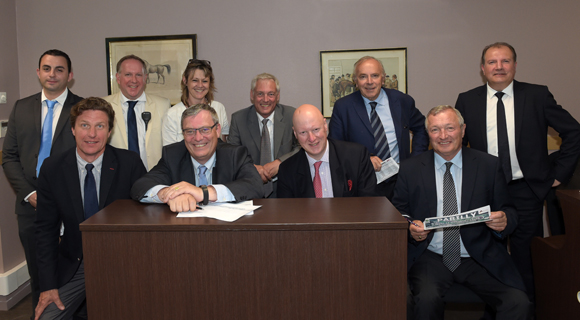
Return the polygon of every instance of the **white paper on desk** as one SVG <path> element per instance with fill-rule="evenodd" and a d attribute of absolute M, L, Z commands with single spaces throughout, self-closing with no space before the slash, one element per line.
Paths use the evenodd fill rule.
<path fill-rule="evenodd" d="M 399 166 L 395 160 L 391 157 L 381 163 L 381 170 L 377 172 L 374 173 L 376 173 L 377 183 L 378 184 L 386 180 L 399 172 Z"/>
<path fill-rule="evenodd" d="M 202 206 L 203 210 L 199 210 L 186 212 L 182 212 L 178 213 L 177 217 L 207 217 L 229 222 L 232 222 L 245 215 L 251 215 L 255 209 L 261 208 L 261 205 L 253 205 L 253 201 L 248 201 L 237 203 L 209 203 L 208 205 Z"/>

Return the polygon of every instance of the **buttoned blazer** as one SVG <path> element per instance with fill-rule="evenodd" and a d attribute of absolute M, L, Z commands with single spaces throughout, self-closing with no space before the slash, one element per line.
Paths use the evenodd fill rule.
<path fill-rule="evenodd" d="M 34 213 L 34 208 L 26 203 L 23 199 L 37 188 L 36 168 L 42 135 L 41 122 L 42 103 L 41 98 L 41 92 L 17 101 L 9 117 L 9 122 L 2 152 L 2 161 L 5 174 L 16 193 L 16 214 Z M 75 146 L 75 142 L 70 123 L 70 109 L 83 98 L 75 95 L 69 90 L 67 97 L 61 111 L 53 136 L 50 156 L 57 155 Z"/>
<path fill-rule="evenodd" d="M 158 96 L 146 93 L 146 98 L 145 111 L 151 113 L 151 119 L 148 124 L 145 139 L 147 158 L 147 166 L 149 170 L 155 166 L 161 157 L 161 150 L 163 146 L 162 131 L 162 120 L 171 105 L 168 99 Z M 109 141 L 112 146 L 123 149 L 128 149 L 128 143 L 127 128 L 123 113 L 121 99 L 121 92 L 103 98 L 111 104 L 115 113 L 115 120 Z"/>
<path fill-rule="evenodd" d="M 569 181 L 576 166 L 580 152 L 580 124 L 564 109 L 557 103 L 546 86 L 537 85 L 514 81 L 513 89 L 514 93 L 515 140 L 517 158 L 525 179 L 539 199 L 544 199 L 555 178 L 562 183 Z M 484 152 L 488 151 L 486 115 L 487 105 L 487 86 L 483 85 L 459 95 L 455 106 L 461 113 L 467 125 L 463 144 Z M 553 169 L 550 165 L 548 157 L 547 142 L 548 127 L 554 128 L 562 137 L 561 155 Z"/>
<path fill-rule="evenodd" d="M 369 153 L 366 148 L 359 144 L 337 140 L 328 139 L 329 153 L 329 161 L 334 197 L 347 197 L 378 196 L 376 188 L 377 184 L 376 177 Z M 278 198 L 315 198 L 313 182 L 307 157 L 305 151 L 302 149 L 294 155 L 281 164 L 278 175 Z"/>
<path fill-rule="evenodd" d="M 387 96 L 396 134 L 399 150 L 399 160 L 400 162 L 412 156 L 420 154 L 427 150 L 429 144 L 427 134 L 424 125 L 425 118 L 421 112 L 416 108 L 414 99 L 410 96 L 399 91 L 390 89 L 382 88 Z M 375 140 L 368 115 L 366 110 L 363 98 L 359 90 L 336 101 L 329 124 L 329 137 L 338 140 L 354 142 L 364 145 L 372 155 L 376 153 L 374 144 Z M 410 132 L 413 132 L 412 151 L 410 141 Z"/>
<path fill-rule="evenodd" d="M 235 146 L 219 141 L 216 150 L 216 162 L 212 172 L 212 180 L 213 184 L 223 184 L 231 191 L 237 201 L 243 201 L 263 197 L 263 184 L 260 176 L 247 152 L 246 148 L 241 146 Z M 142 199 L 148 190 L 157 185 L 171 185 L 184 181 L 196 186 L 196 175 L 190 154 L 185 145 L 185 141 L 181 141 L 164 147 L 162 157 L 158 164 L 149 172 L 135 183 L 132 189 L 132 198 L 138 201 Z"/>
<path fill-rule="evenodd" d="M 70 280 L 74 275 L 83 259 L 82 240 L 79 224 L 85 220 L 83 202 L 81 195 L 81 189 L 85 185 L 80 183 L 76 155 L 76 146 L 59 155 L 48 158 L 43 164 L 38 183 L 38 198 L 36 230 L 38 266 L 41 292 L 52 289 L 59 288 Z M 107 145 L 103 156 L 99 192 L 99 210 L 119 199 L 130 199 L 130 191 L 133 184 L 139 178 L 147 172 L 139 156 L 134 152 L 117 148 Z M 64 235 L 59 239 L 61 221 L 64 225 Z"/>
<path fill-rule="evenodd" d="M 257 114 L 254 105 L 238 111 L 232 114 L 228 144 L 245 146 L 254 163 L 264 165 L 260 163 L 261 137 L 261 133 Z M 278 159 L 284 161 L 299 150 L 300 147 L 293 133 L 292 126 L 292 119 L 295 108 L 277 103 L 275 110 L 273 123 L 274 131 L 274 159 Z"/>
<path fill-rule="evenodd" d="M 502 240 L 516 228 L 518 221 L 518 217 L 508 195 L 507 186 L 498 158 L 474 149 L 462 148 L 463 156 L 461 202 L 461 213 L 489 205 L 492 211 L 504 211 L 507 218 L 507 227 L 500 233 L 496 232 L 488 227 L 485 223 L 479 223 L 460 227 L 461 238 L 467 251 L 476 262 L 481 265 L 492 275 L 505 284 L 526 291 L 523 282 Z M 437 196 L 433 149 L 420 155 L 409 159 L 401 163 L 392 203 L 402 214 L 410 216 L 412 220 L 425 220 L 425 218 L 437 216 Z M 433 237 L 434 232 L 430 232 L 426 240 L 418 242 L 409 236 L 408 251 L 408 270 L 412 267 L 417 258 L 426 250 Z"/>

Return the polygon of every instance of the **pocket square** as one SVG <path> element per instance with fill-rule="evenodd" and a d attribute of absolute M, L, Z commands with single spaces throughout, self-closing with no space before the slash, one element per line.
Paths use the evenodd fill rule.
<path fill-rule="evenodd" d="M 352 189 L 352 180 L 349 180 L 347 181 L 348 185 L 348 190 L 351 191 Z"/>

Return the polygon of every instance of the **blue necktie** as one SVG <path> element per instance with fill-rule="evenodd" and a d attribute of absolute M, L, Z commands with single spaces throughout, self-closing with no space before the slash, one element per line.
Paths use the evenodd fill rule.
<path fill-rule="evenodd" d="M 95 179 L 92 170 L 94 167 L 94 165 L 89 163 L 85 167 L 87 171 L 84 183 L 84 213 L 85 219 L 87 219 L 96 213 L 99 209 Z"/>
<path fill-rule="evenodd" d="M 372 101 L 368 103 L 371 107 L 370 119 L 374 137 L 375 137 L 375 155 L 379 157 L 382 160 L 387 160 L 390 156 L 390 151 L 389 146 L 384 128 L 382 123 L 376 111 L 377 102 Z"/>
<path fill-rule="evenodd" d="M 198 167 L 199 175 L 198 173 L 200 185 L 208 185 L 207 179 L 205 174 L 207 170 L 208 169 L 204 166 L 202 165 Z"/>
<path fill-rule="evenodd" d="M 40 170 L 41 166 L 44 160 L 50 155 L 52 140 L 52 127 L 53 119 L 54 107 L 57 102 L 56 100 L 46 100 L 46 104 L 48 108 L 48 111 L 44 120 L 42 128 L 42 138 L 38 158 L 36 170 L 36 174 L 38 177 Z"/>
<path fill-rule="evenodd" d="M 128 101 L 127 125 L 128 135 L 128 149 L 140 155 L 138 134 L 136 116 L 134 109 L 138 101 Z"/>

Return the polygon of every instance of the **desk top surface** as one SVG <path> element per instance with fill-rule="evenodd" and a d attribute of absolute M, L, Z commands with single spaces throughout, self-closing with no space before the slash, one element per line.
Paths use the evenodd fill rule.
<path fill-rule="evenodd" d="M 147 231 L 228 230 L 307 230 L 368 229 L 407 229 L 408 224 L 388 199 L 381 197 L 367 197 L 363 198 L 302 199 L 254 199 L 254 204 L 263 206 L 252 215 L 243 217 L 233 222 L 225 222 L 210 218 L 176 218 L 177 213 L 172 213 L 166 204 L 144 204 L 131 200 L 117 200 L 84 222 L 80 226 L 80 231 Z"/>

